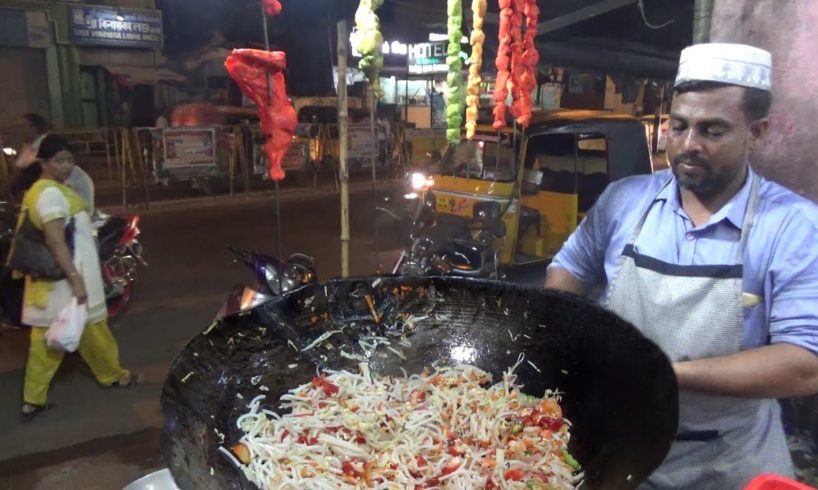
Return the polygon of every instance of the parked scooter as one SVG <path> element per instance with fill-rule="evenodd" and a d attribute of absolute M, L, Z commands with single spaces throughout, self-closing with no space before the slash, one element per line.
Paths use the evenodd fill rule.
<path fill-rule="evenodd" d="M 255 281 L 252 286 L 240 285 L 235 286 L 230 293 L 226 302 L 216 316 L 216 321 L 220 320 L 227 316 L 251 309 L 275 297 L 288 293 L 306 285 L 317 282 L 317 272 L 313 258 L 303 254 L 294 254 L 284 261 L 277 258 L 250 251 L 245 251 L 231 246 L 227 248 L 234 256 L 234 262 L 241 263 L 248 267 L 254 273 Z"/>

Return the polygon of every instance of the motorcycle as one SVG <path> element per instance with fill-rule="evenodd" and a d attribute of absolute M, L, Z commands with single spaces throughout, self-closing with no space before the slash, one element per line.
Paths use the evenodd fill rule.
<path fill-rule="evenodd" d="M 234 262 L 243 264 L 254 273 L 255 281 L 252 286 L 237 285 L 231 290 L 227 300 L 215 317 L 216 322 L 230 315 L 236 314 L 253 308 L 275 297 L 291 292 L 303 286 L 317 282 L 317 270 L 314 263 L 314 259 L 304 254 L 294 254 L 283 261 L 275 257 L 239 249 L 230 245 L 228 249 L 234 256 Z"/>
<path fill-rule="evenodd" d="M 136 272 L 139 265 L 148 266 L 147 262 L 143 259 L 143 249 L 138 239 L 140 232 L 138 225 L 140 218 L 136 215 L 127 215 L 111 216 L 99 211 L 92 226 L 96 231 L 100 263 L 109 318 L 114 319 L 122 314 L 132 299 L 136 283 Z M 4 267 L 0 276 L 0 308 L 10 324 L 20 326 L 21 322 L 24 283 L 23 279 L 14 279 L 11 272 Z M 0 202 L 0 257 L 4 263 L 13 240 L 17 212 L 6 202 Z"/>
<path fill-rule="evenodd" d="M 500 254 L 498 243 L 506 234 L 505 224 L 502 220 L 500 205 L 495 202 L 483 202 L 475 205 L 471 222 L 464 217 L 446 214 L 438 214 L 435 210 L 435 195 L 431 192 L 426 192 L 422 206 L 418 210 L 414 219 L 408 245 L 399 258 L 392 270 L 393 274 L 407 276 L 449 275 L 493 279 L 503 279 L 504 275 L 500 268 Z"/>
<path fill-rule="evenodd" d="M 136 215 L 128 215 L 110 216 L 99 213 L 95 226 L 98 226 L 97 231 L 98 250 L 99 254 L 109 318 L 115 318 L 121 315 L 132 299 L 136 283 L 136 273 L 139 265 L 148 266 L 147 262 L 143 259 L 143 248 L 137 237 L 140 233 L 139 226 L 140 217 Z"/>

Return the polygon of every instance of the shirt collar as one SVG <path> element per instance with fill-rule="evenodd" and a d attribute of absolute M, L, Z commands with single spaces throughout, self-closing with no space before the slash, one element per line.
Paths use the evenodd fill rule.
<path fill-rule="evenodd" d="M 738 229 L 742 228 L 750 196 L 751 190 L 752 182 L 755 177 L 753 170 L 748 166 L 748 172 L 746 181 L 737 194 L 730 199 L 721 209 L 714 214 L 709 221 L 708 226 L 726 220 Z M 681 206 L 678 182 L 674 176 L 671 183 L 663 188 L 654 201 L 663 200 L 669 205 L 674 212 L 683 216 L 686 216 Z"/>

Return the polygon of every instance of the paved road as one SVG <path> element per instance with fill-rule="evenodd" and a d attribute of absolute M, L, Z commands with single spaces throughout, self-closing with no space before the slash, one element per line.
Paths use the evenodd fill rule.
<path fill-rule="evenodd" d="M 157 210 L 143 217 L 142 237 L 150 267 L 141 271 L 136 299 L 123 318 L 111 327 L 119 341 L 123 364 L 146 374 L 147 384 L 127 390 L 98 388 L 83 362 L 74 356 L 67 358 L 52 384 L 51 399 L 57 406 L 30 424 L 19 423 L 18 412 L 28 338 L 23 331 L 4 330 L 0 339 L 0 462 L 0 489 L 33 489 L 72 488 L 92 490 L 118 488 L 162 464 L 158 456 L 158 430 L 161 425 L 159 393 L 171 360 L 190 338 L 209 324 L 232 285 L 251 281 L 250 272 L 231 262 L 227 244 L 274 254 L 274 206 L 270 197 L 257 197 L 248 201 L 202 200 Z M 306 190 L 285 195 L 281 207 L 285 229 L 283 247 L 285 254 L 302 251 L 315 256 L 321 277 L 328 278 L 340 275 L 340 233 L 338 197 L 335 193 Z M 351 270 L 354 275 L 367 275 L 376 269 L 372 240 L 374 215 L 370 193 L 363 186 L 352 194 Z M 395 259 L 401 244 L 397 230 L 386 228 L 380 245 L 391 250 L 381 256 L 386 265 Z"/>

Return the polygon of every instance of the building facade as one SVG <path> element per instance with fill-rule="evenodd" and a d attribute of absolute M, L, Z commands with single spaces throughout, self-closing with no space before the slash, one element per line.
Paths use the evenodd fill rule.
<path fill-rule="evenodd" d="M 155 83 L 163 77 L 159 65 L 163 44 L 162 16 L 154 0 L 44 1 L 33 0 L 0 0 L 0 85 L 5 92 L 0 99 L 0 131 L 7 132 L 16 125 L 20 114 L 28 112 L 40 113 L 50 119 L 56 128 L 93 128 L 147 122 L 155 118 Z"/>

